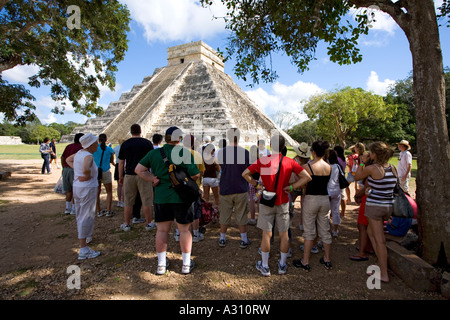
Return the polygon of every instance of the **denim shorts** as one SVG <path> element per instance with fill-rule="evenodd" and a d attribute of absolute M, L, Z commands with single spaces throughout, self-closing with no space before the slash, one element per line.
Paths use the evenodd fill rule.
<path fill-rule="evenodd" d="M 209 186 L 213 188 L 219 186 L 219 179 L 215 178 L 211 178 L 205 177 L 203 179 L 203 186 Z"/>

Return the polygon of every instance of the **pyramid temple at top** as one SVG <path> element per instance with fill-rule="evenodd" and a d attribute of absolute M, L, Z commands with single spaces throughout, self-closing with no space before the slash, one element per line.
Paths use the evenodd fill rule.
<path fill-rule="evenodd" d="M 142 129 L 142 136 L 150 139 L 156 133 L 164 134 L 167 128 L 171 126 L 177 126 L 186 134 L 192 134 L 202 142 L 204 136 L 210 136 L 215 143 L 226 136 L 226 130 L 230 128 L 238 128 L 241 133 L 239 144 L 245 146 L 254 145 L 260 139 L 264 139 L 268 143 L 272 134 L 279 133 L 284 136 L 288 145 L 297 143 L 257 107 L 231 78 L 230 76 L 224 73 L 224 63 L 218 53 L 202 41 L 198 41 L 168 48 L 168 63 L 166 67 L 156 69 L 152 75 L 144 78 L 142 83 L 134 86 L 130 92 L 123 93 L 118 101 L 111 102 L 103 115 L 88 120 L 84 126 L 75 128 L 71 135 L 63 136 L 60 142 L 72 142 L 75 134 L 79 132 L 91 132 L 98 135 L 104 132 L 111 143 L 117 143 L 121 140 L 130 137 L 130 126 L 135 123 L 139 124 Z"/>

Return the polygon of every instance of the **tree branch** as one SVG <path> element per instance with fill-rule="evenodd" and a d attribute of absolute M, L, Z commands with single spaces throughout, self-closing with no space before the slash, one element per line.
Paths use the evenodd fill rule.
<path fill-rule="evenodd" d="M 316 33 L 317 30 L 320 26 L 322 22 L 320 18 L 320 11 L 325 1 L 326 0 L 317 0 L 319 1 L 315 1 L 314 9 L 313 11 L 313 15 L 311 18 L 315 20 L 314 26 L 313 29 L 313 33 Z"/>
<path fill-rule="evenodd" d="M 50 20 L 42 20 L 38 21 L 34 21 L 27 24 L 15 35 L 16 39 L 18 39 L 32 28 L 38 25 L 43 24 L 51 24 L 52 21 Z"/>
<path fill-rule="evenodd" d="M 14 68 L 17 65 L 22 64 L 22 57 L 19 55 L 14 55 L 14 56 L 8 59 L 3 59 L 3 56 L 0 60 L 0 74 L 4 71 Z"/>
<path fill-rule="evenodd" d="M 408 13 L 408 1 L 400 0 L 394 3 L 390 0 L 350 0 L 349 2 L 358 8 L 368 8 L 371 6 L 376 6 L 382 11 L 390 15 L 404 31 L 408 30 L 410 18 Z M 406 13 L 401 9 L 406 8 Z"/>

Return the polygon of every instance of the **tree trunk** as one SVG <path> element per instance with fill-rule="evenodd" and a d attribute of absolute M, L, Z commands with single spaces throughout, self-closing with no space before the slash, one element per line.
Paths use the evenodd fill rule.
<path fill-rule="evenodd" d="M 413 74 L 416 114 L 416 129 L 418 156 L 417 191 L 416 195 L 420 215 L 418 220 L 421 244 L 422 258 L 431 264 L 435 264 L 439 261 L 443 262 L 442 258 L 446 257 L 446 263 L 450 265 L 450 147 L 445 114 L 445 81 L 443 69 L 443 62 L 438 28 L 434 4 L 432 0 L 410 0 L 408 4 L 408 14 L 410 19 L 406 25 L 401 26 L 408 38 L 413 60 Z"/>

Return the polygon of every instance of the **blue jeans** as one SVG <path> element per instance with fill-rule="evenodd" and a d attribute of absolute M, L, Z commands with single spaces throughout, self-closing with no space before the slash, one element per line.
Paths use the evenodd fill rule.
<path fill-rule="evenodd" d="M 41 173 L 44 174 L 45 172 L 45 168 L 47 171 L 47 173 L 50 173 L 50 159 L 49 161 L 50 155 L 48 154 L 41 154 L 41 156 L 44 160 L 44 164 L 43 162 Z"/>

